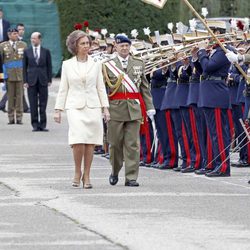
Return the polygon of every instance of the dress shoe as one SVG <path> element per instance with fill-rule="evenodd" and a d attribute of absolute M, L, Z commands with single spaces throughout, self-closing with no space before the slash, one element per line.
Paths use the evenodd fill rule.
<path fill-rule="evenodd" d="M 211 172 L 205 174 L 205 176 L 210 177 L 229 177 L 230 175 L 230 173 L 224 173 L 217 170 L 215 170 Z"/>
<path fill-rule="evenodd" d="M 190 166 L 181 170 L 182 173 L 191 173 L 195 172 L 195 168 L 192 166 Z"/>
<path fill-rule="evenodd" d="M 207 173 L 211 172 L 213 171 L 205 168 L 202 168 L 198 170 L 195 170 L 195 174 L 199 175 L 203 175 Z"/>
<path fill-rule="evenodd" d="M 95 150 L 94 153 L 96 155 L 104 154 L 106 152 L 102 149 L 97 149 L 99 150 Z"/>
<path fill-rule="evenodd" d="M 12 125 L 16 123 L 15 122 L 14 120 L 11 121 L 10 122 L 9 120 L 8 125 Z"/>
<path fill-rule="evenodd" d="M 240 160 L 237 162 L 235 162 L 231 164 L 233 167 L 243 168 L 244 167 L 249 167 L 250 166 L 246 160 Z"/>
<path fill-rule="evenodd" d="M 18 120 L 17 119 L 16 124 L 20 125 L 23 125 L 22 121 Z"/>
<path fill-rule="evenodd" d="M 43 132 L 49 132 L 49 129 L 45 128 L 40 128 L 40 131 Z"/>
<path fill-rule="evenodd" d="M 30 113 L 30 109 L 29 108 L 25 110 L 24 109 L 24 113 Z"/>
<path fill-rule="evenodd" d="M 0 108 L 1 111 L 5 113 L 7 112 L 5 108 Z"/>
<path fill-rule="evenodd" d="M 150 168 L 151 167 L 151 163 L 145 163 L 145 167 Z"/>
<path fill-rule="evenodd" d="M 159 163 L 155 163 L 150 165 L 152 166 L 150 167 L 158 169 L 160 167 L 158 166 L 164 165 Z"/>
<path fill-rule="evenodd" d="M 109 181 L 110 185 L 116 185 L 119 179 L 118 176 L 115 176 L 111 174 L 109 178 Z"/>
<path fill-rule="evenodd" d="M 32 132 L 39 132 L 41 130 L 38 128 L 34 128 L 33 127 Z"/>
<path fill-rule="evenodd" d="M 145 162 L 144 161 L 140 161 L 139 163 L 139 167 L 140 166 L 144 167 L 145 166 Z"/>
<path fill-rule="evenodd" d="M 248 184 L 250 184 L 250 180 L 249 179 Z"/>
<path fill-rule="evenodd" d="M 139 185 L 139 183 L 134 180 L 129 180 L 131 181 L 127 181 L 125 184 L 125 186 L 134 187 L 138 187 Z"/>
<path fill-rule="evenodd" d="M 182 167 L 180 166 L 176 166 L 178 167 L 173 168 L 174 171 L 179 172 L 181 171 Z"/>
<path fill-rule="evenodd" d="M 172 170 L 174 167 L 167 165 L 162 165 L 164 164 L 160 165 L 159 164 L 158 169 L 163 170 Z"/>

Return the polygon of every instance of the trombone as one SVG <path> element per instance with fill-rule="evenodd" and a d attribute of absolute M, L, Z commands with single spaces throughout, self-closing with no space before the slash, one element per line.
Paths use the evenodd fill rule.
<path fill-rule="evenodd" d="M 191 57 L 191 49 L 204 41 L 206 39 L 211 38 L 211 36 L 202 37 L 202 40 L 199 36 L 197 39 L 192 39 L 192 42 L 191 42 L 187 44 L 183 43 L 174 45 L 168 45 L 148 50 L 141 51 L 140 55 L 141 55 L 139 58 L 144 61 L 145 65 L 145 74 L 148 74 L 155 71 L 156 70 L 167 67 L 180 61 L 187 57 Z M 230 33 L 231 37 L 227 34 L 222 34 L 224 35 L 219 35 L 220 38 L 232 38 L 232 39 L 227 41 L 221 42 L 224 44 L 230 43 L 234 43 L 237 41 L 236 40 L 232 40 L 237 37 L 236 36 L 235 34 L 231 34 Z M 176 54 L 184 53 L 187 54 L 183 57 L 176 58 Z M 237 40 L 239 43 L 243 41 L 244 40 Z M 138 57 L 139 53 L 138 52 L 136 57 Z M 177 58 L 174 60 L 172 59 Z M 161 65 L 164 64 L 164 66 Z"/>

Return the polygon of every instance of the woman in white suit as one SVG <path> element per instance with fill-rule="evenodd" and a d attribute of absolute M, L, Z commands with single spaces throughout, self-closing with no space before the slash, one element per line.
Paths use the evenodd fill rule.
<path fill-rule="evenodd" d="M 68 140 L 73 149 L 73 153 L 75 165 L 75 175 L 72 184 L 73 187 L 80 187 L 80 180 L 82 180 L 84 188 L 92 188 L 90 181 L 90 169 L 93 158 L 94 146 L 103 144 L 103 135 L 102 112 L 106 123 L 110 118 L 109 112 L 108 110 L 109 104 L 103 79 L 102 70 L 102 65 L 94 61 L 88 54 L 91 44 L 91 39 L 87 34 L 80 30 L 76 30 L 69 35 L 66 42 L 69 51 L 75 56 L 70 59 L 63 62 L 62 67 L 61 80 L 55 106 L 55 111 L 54 118 L 56 122 L 61 123 L 61 112 L 66 109 L 69 127 Z M 81 170 L 82 160 L 84 163 L 84 170 L 83 175 Z"/>

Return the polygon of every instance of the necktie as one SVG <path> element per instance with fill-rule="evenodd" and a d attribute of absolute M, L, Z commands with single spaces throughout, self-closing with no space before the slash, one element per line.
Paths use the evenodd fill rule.
<path fill-rule="evenodd" d="M 16 49 L 16 42 L 13 42 L 12 45 L 13 50 L 15 51 Z"/>
<path fill-rule="evenodd" d="M 127 66 L 127 60 L 122 60 L 122 64 L 123 68 L 125 68 L 126 70 Z"/>
<path fill-rule="evenodd" d="M 38 58 L 39 60 L 38 55 L 37 48 L 35 46 L 35 60 L 38 65 Z"/>

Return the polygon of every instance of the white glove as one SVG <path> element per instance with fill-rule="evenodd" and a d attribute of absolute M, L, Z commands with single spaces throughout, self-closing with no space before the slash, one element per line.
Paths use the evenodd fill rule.
<path fill-rule="evenodd" d="M 156 113 L 155 109 L 151 109 L 146 111 L 148 117 L 152 120 L 154 119 L 154 116 Z"/>
<path fill-rule="evenodd" d="M 230 51 L 229 50 L 226 54 L 227 59 L 232 63 L 238 63 L 239 59 L 239 58 L 238 54 L 233 53 L 235 52 Z"/>

